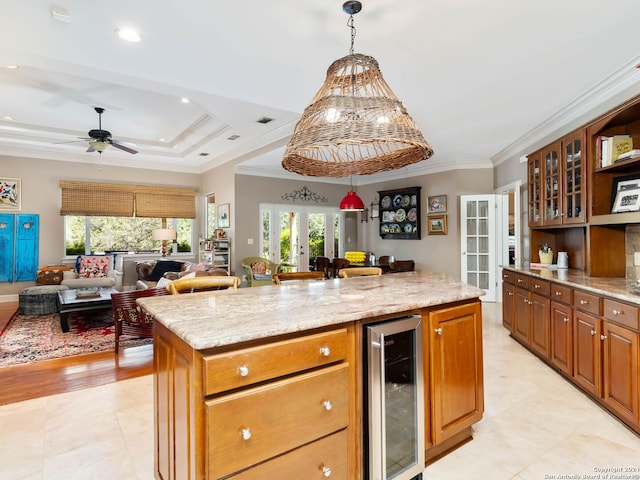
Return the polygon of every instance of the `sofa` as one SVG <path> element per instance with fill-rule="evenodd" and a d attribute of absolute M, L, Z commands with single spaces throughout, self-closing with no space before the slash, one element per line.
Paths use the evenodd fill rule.
<path fill-rule="evenodd" d="M 166 280 L 175 280 L 191 274 L 196 277 L 218 275 L 227 276 L 228 272 L 224 269 L 211 267 L 203 263 L 195 263 L 186 261 L 174 260 L 150 260 L 152 261 L 136 262 L 136 268 L 137 276 L 136 289 L 156 288 L 161 279 L 165 279 L 160 283 L 165 283 Z"/>
<path fill-rule="evenodd" d="M 60 284 L 72 289 L 86 288 L 95 287 L 112 287 L 119 291 L 122 290 L 122 273 L 115 268 L 115 255 L 78 255 L 76 262 L 73 268 L 67 271 L 63 271 L 63 278 Z"/>

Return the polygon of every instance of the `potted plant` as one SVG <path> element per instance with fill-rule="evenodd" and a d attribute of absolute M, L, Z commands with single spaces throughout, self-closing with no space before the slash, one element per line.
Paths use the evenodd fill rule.
<path fill-rule="evenodd" d="M 539 246 L 539 255 L 540 263 L 547 264 L 552 264 L 553 260 L 553 250 L 548 243 L 545 243 Z"/>

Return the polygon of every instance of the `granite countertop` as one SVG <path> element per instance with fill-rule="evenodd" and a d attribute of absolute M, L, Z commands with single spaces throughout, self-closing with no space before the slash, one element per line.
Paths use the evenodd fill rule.
<path fill-rule="evenodd" d="M 632 303 L 640 305 L 640 288 L 637 281 L 621 278 L 595 277 L 588 277 L 582 270 L 564 269 L 549 270 L 541 269 L 532 269 L 528 267 L 524 267 L 502 266 L 503 269 L 535 276 L 598 294 L 604 295 Z"/>
<path fill-rule="evenodd" d="M 239 289 L 235 291 L 219 291 L 170 296 L 150 297 L 138 299 L 138 303 L 143 309 L 196 350 L 200 350 L 252 340 L 296 332 L 411 310 L 424 307 L 480 297 L 485 292 L 444 274 L 408 272 L 344 279 L 335 279 Z"/>

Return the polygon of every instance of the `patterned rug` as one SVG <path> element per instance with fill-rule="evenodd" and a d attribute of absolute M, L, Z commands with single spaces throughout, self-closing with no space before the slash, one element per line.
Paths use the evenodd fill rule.
<path fill-rule="evenodd" d="M 115 329 L 110 309 L 96 312 L 88 312 L 84 316 L 80 313 L 70 313 L 68 320 L 70 331 L 66 333 L 61 332 L 59 314 L 37 315 L 15 315 L 0 334 L 0 366 L 6 366 L 90 353 L 108 351 L 114 351 L 115 345 Z M 151 344 L 153 339 L 137 339 L 127 336 L 120 336 L 120 348 Z"/>

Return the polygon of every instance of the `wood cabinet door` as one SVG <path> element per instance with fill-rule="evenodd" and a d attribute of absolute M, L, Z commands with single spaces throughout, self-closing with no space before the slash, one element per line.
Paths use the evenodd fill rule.
<path fill-rule="evenodd" d="M 586 155 L 585 130 L 583 129 L 566 137 L 562 141 L 562 176 L 563 180 L 562 189 L 563 198 L 562 205 L 562 220 L 563 224 L 567 224 L 582 223 L 586 222 L 586 198 L 587 194 L 586 183 L 587 172 L 585 171 L 586 165 Z"/>
<path fill-rule="evenodd" d="M 433 424 L 433 439 L 436 444 L 462 431 L 481 419 L 484 409 L 482 343 L 481 303 L 478 301 L 473 303 L 429 312 L 430 344 L 431 401 Z"/>
<path fill-rule="evenodd" d="M 549 332 L 550 327 L 549 316 L 549 299 L 541 295 L 532 293 L 531 295 L 530 326 L 529 346 L 545 359 L 549 358 L 550 337 Z"/>
<path fill-rule="evenodd" d="M 503 308 L 502 310 L 503 326 L 512 332 L 513 328 L 515 313 L 515 286 L 511 284 L 507 283 L 503 283 Z"/>
<path fill-rule="evenodd" d="M 516 287 L 515 300 L 515 314 L 513 328 L 513 333 L 514 337 L 527 344 L 529 343 L 530 317 L 530 295 L 527 289 Z"/>
<path fill-rule="evenodd" d="M 543 222 L 542 204 L 543 200 L 542 191 L 542 155 L 540 151 L 529 155 L 527 165 L 528 171 L 527 175 L 528 189 L 528 220 L 530 226 L 542 226 Z"/>
<path fill-rule="evenodd" d="M 606 404 L 616 411 L 618 415 L 627 419 L 636 424 L 640 422 L 639 412 L 638 365 L 639 359 L 638 354 L 639 334 L 604 320 L 602 329 L 603 351 L 603 378 L 604 388 L 603 397 Z"/>
<path fill-rule="evenodd" d="M 562 224 L 562 182 L 561 155 L 561 143 L 557 142 L 542 150 L 543 178 L 542 184 L 543 206 L 543 225 L 558 225 Z"/>
<path fill-rule="evenodd" d="M 578 310 L 574 310 L 574 371 L 573 378 L 582 388 L 597 396 L 601 396 L 602 387 L 601 382 L 601 374 L 602 370 L 601 363 L 601 320 Z"/>
<path fill-rule="evenodd" d="M 569 376 L 573 376 L 573 332 L 572 311 L 569 306 L 552 300 L 550 307 L 550 361 L 563 372 Z"/>

